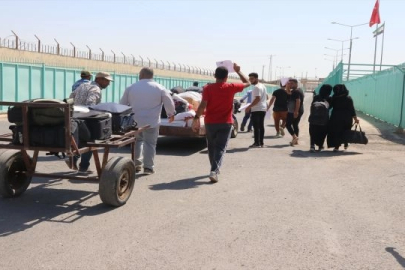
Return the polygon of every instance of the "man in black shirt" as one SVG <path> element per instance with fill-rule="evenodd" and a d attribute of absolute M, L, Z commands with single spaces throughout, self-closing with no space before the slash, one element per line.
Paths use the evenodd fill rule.
<path fill-rule="evenodd" d="M 291 96 L 288 103 L 288 108 L 287 123 L 286 127 L 292 137 L 291 146 L 298 144 L 299 128 L 299 123 L 304 111 L 303 108 L 304 92 L 300 89 L 298 89 L 298 81 L 295 79 L 290 79 L 288 83 L 291 90 Z"/>
<path fill-rule="evenodd" d="M 272 97 L 267 107 L 267 112 L 273 104 L 274 102 L 273 113 L 273 117 L 277 134 L 275 135 L 279 138 L 285 135 L 284 129 L 286 125 L 286 122 L 288 109 L 287 105 L 288 101 L 288 95 L 285 89 L 285 85 L 283 85 L 280 81 L 280 86 L 281 88 L 274 91 L 272 95 Z M 281 126 L 280 125 L 280 121 L 282 121 Z"/>

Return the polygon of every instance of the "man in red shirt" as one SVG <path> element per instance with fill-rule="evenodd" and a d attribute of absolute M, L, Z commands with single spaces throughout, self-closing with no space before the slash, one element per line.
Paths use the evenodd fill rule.
<path fill-rule="evenodd" d="M 246 76 L 240 72 L 240 66 L 234 63 L 234 70 L 239 76 L 243 83 L 227 83 L 228 75 L 228 70 L 224 67 L 218 67 L 215 72 L 216 83 L 209 84 L 204 87 L 202 96 L 202 100 L 195 117 L 193 121 L 192 127 L 195 132 L 200 128 L 200 116 L 205 112 L 205 116 L 204 120 L 205 124 L 208 153 L 211 166 L 209 178 L 214 183 L 218 182 L 218 174 L 231 132 L 233 121 L 232 114 L 234 94 L 240 92 L 245 88 L 251 86 Z"/>

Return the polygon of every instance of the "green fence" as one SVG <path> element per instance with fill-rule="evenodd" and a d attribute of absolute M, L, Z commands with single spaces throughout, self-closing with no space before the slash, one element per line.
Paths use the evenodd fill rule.
<path fill-rule="evenodd" d="M 62 99 L 70 95 L 72 86 L 75 81 L 80 78 L 80 70 L 54 67 L 49 67 L 44 65 L 8 63 L 0 62 L 0 100 L 5 101 L 21 101 L 36 98 L 49 98 Z M 102 102 L 118 102 L 123 94 L 126 87 L 139 80 L 138 74 L 119 74 L 112 74 L 114 81 L 107 89 L 103 90 Z M 155 77 L 154 80 L 169 89 L 178 86 L 185 88 L 192 86 L 193 82 L 197 81 L 202 85 L 213 81 L 193 79 L 172 78 L 164 77 Z M 268 93 L 272 93 L 276 87 L 266 85 Z M 246 90 L 238 96 L 245 94 Z M 2 112 L 6 108 L 0 108 Z"/>
<path fill-rule="evenodd" d="M 356 110 L 361 111 L 374 117 L 400 127 L 404 127 L 405 114 L 404 110 L 405 94 L 405 64 L 394 66 L 389 66 L 390 68 L 375 73 L 369 72 L 370 74 L 355 78 L 351 78 L 347 81 L 343 81 L 344 67 L 345 64 L 340 63 L 329 75 L 322 84 L 329 84 L 333 85 L 341 83 L 344 83 L 349 90 L 350 94 L 353 98 Z M 356 72 L 364 71 L 373 66 L 366 64 L 352 64 L 352 66 L 362 68 Z M 320 86 L 315 91 L 318 93 Z"/>

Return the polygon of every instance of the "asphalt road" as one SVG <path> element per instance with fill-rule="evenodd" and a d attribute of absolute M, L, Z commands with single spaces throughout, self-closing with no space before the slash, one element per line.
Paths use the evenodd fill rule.
<path fill-rule="evenodd" d="M 204 139 L 159 138 L 155 175 L 139 176 L 132 196 L 125 206 L 118 208 L 104 207 L 98 196 L 98 184 L 58 179 L 35 179 L 26 193 L 16 199 L 0 199 L 0 269 L 401 269 L 405 268 L 405 181 L 404 136 L 394 134 L 391 126 L 360 114 L 362 126 L 369 138 L 368 146 L 351 145 L 346 152 L 334 153 L 330 150 L 313 154 L 309 153 L 307 116 L 303 117 L 301 125 L 302 133 L 299 146 L 289 147 L 289 136 L 277 139 L 271 119 L 266 116 L 266 131 L 265 148 L 249 149 L 253 141 L 251 133 L 241 133 L 230 142 L 218 184 L 210 184 L 208 178 L 209 168 Z M 52 157 L 42 156 L 37 169 L 46 172 L 70 172 L 64 163 Z M 8 123 L 1 118 L 0 132 L 7 131 Z M 125 149 L 112 155 L 127 155 Z"/>

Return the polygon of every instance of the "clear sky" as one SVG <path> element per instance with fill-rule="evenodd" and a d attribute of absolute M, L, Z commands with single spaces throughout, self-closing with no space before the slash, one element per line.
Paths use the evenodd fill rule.
<path fill-rule="evenodd" d="M 80 50 L 86 50 L 86 44 L 96 52 L 100 47 L 107 53 L 113 51 L 126 54 L 214 69 L 216 60 L 232 60 L 240 64 L 245 73 L 256 71 L 261 77 L 263 64 L 265 67 L 265 78 L 268 78 L 269 55 L 275 55 L 273 59 L 273 78 L 283 72 L 285 76 L 294 76 L 322 77 L 328 75 L 332 68 L 335 52 L 324 47 L 341 49 L 342 43 L 326 40 L 329 38 L 343 40 L 350 38 L 350 28 L 331 24 L 332 21 L 350 25 L 368 23 L 376 0 L 271 0 L 263 1 L 245 0 L 223 1 L 182 0 L 178 1 L 130 0 L 125 1 L 57 0 L 40 1 L 0 0 L 0 38 L 8 37 L 13 29 L 23 40 L 36 42 L 34 34 L 40 37 L 45 44 L 55 44 L 53 38 L 57 39 L 63 47 L 70 48 L 70 42 L 74 43 Z M 399 64 L 405 62 L 405 0 L 380 0 L 380 19 L 386 22 L 384 64 Z M 353 41 L 352 63 L 373 63 L 374 49 L 373 29 L 367 25 L 353 28 L 353 37 L 360 37 Z M 344 62 L 348 62 L 348 50 L 345 50 Z M 344 42 L 345 48 L 349 48 L 349 42 Z"/>

